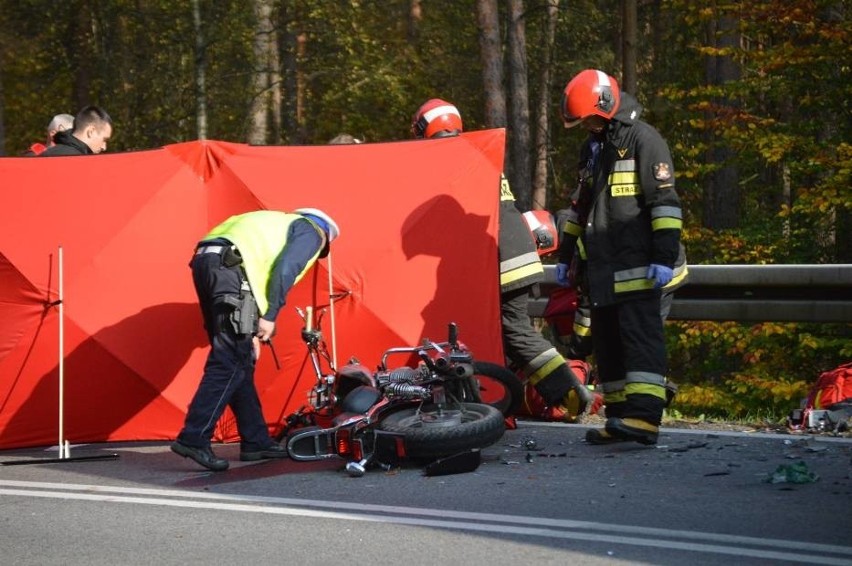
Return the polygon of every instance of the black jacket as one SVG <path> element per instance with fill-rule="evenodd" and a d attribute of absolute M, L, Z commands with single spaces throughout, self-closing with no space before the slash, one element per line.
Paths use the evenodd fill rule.
<path fill-rule="evenodd" d="M 55 145 L 47 149 L 39 155 L 40 157 L 61 156 L 86 155 L 90 155 L 95 153 L 85 143 L 74 137 L 70 131 L 60 131 L 54 137 Z"/>
<path fill-rule="evenodd" d="M 531 286 L 540 282 L 544 279 L 544 270 L 530 231 L 521 213 L 517 207 L 515 199 L 505 175 L 501 176 L 498 245 L 500 268 L 500 281 L 501 293 L 507 292 Z"/>
<path fill-rule="evenodd" d="M 560 248 L 560 262 L 571 263 L 576 243 L 586 261 L 587 287 L 593 307 L 613 304 L 630 295 L 654 292 L 653 281 L 646 278 L 648 267 L 653 263 L 674 267 L 679 254 L 682 217 L 680 202 L 675 189 L 672 158 L 666 142 L 652 126 L 638 119 L 643 107 L 631 96 L 622 92 L 620 107 L 601 139 L 600 154 L 593 161 L 588 180 L 582 183 L 570 217 L 564 226 L 564 236 Z"/>

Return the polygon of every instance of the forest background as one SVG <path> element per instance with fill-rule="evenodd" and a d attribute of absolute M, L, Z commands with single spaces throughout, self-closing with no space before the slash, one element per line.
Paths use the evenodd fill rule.
<path fill-rule="evenodd" d="M 561 209 L 573 185 L 582 131 L 563 129 L 558 110 L 563 87 L 576 72 L 589 67 L 604 69 L 645 106 L 643 117 L 665 136 L 674 156 L 678 191 L 685 209 L 684 239 L 690 264 L 852 263 L 850 176 L 852 160 L 850 105 L 852 48 L 847 0 L 692 1 L 680 0 L 65 0 L 0 0 L 0 155 L 16 156 L 44 137 L 48 120 L 60 111 L 72 114 L 87 104 L 103 105 L 115 120 L 110 152 L 141 150 L 200 138 L 255 144 L 324 144 L 343 131 L 369 142 L 409 139 L 412 113 L 429 97 L 448 99 L 461 109 L 466 130 L 507 127 L 506 171 L 520 208 Z M 797 406 L 818 374 L 852 358 L 852 325 L 668 321 L 667 328 L 672 377 L 681 387 L 673 410 L 709 418 L 780 419 Z"/>

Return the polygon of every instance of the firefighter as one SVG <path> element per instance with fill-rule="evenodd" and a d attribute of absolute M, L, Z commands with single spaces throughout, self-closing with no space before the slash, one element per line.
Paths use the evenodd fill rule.
<path fill-rule="evenodd" d="M 500 273 L 502 336 L 505 353 L 529 383 L 533 385 L 548 405 L 577 404 L 570 393 L 579 398 L 583 405 L 593 402 L 593 396 L 572 371 L 556 348 L 533 327 L 528 312 L 528 301 L 531 290 L 543 279 L 544 271 L 529 228 L 516 204 L 507 179 L 501 174 L 498 246 Z M 463 130 L 462 118 L 456 106 L 440 99 L 429 99 L 415 113 L 412 120 L 412 135 L 418 139 L 438 138 L 459 135 Z"/>
<path fill-rule="evenodd" d="M 627 440 L 649 445 L 656 443 L 663 410 L 667 402 L 666 378 L 667 358 L 661 310 L 662 289 L 671 283 L 680 249 L 682 210 L 675 190 L 673 161 L 666 142 L 652 126 L 638 119 L 643 107 L 630 95 L 620 91 L 617 80 L 601 71 L 587 68 L 570 80 L 564 89 L 560 110 L 566 129 L 580 125 L 590 133 L 583 157 L 588 178 L 582 185 L 564 227 L 557 268 L 557 282 L 562 285 L 572 284 L 570 267 L 576 252 L 584 259 L 581 286 L 587 294 L 593 347 L 607 414 L 604 428 L 589 430 L 585 439 L 594 445 Z"/>

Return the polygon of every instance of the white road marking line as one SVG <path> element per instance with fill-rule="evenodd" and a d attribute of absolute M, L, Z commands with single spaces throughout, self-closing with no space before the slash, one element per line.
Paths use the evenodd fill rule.
<path fill-rule="evenodd" d="M 814 555 L 806 552 L 852 556 L 852 547 L 689 531 L 683 531 L 579 521 L 418 508 L 258 496 L 246 496 L 173 490 L 0 480 L 0 494 L 15 496 L 126 503 L 246 512 L 352 521 L 373 522 L 485 532 L 641 546 L 832 565 L 849 565 L 849 559 Z M 731 545 L 725 546 L 700 542 L 681 542 L 673 539 L 689 539 Z M 629 533 L 649 537 L 643 538 L 624 536 Z M 610 534 L 596 534 L 588 531 L 608 531 Z M 309 508 L 335 509 L 347 511 L 327 511 Z M 783 552 L 782 549 L 793 549 L 798 552 Z M 573 529 L 578 532 L 568 532 L 559 529 Z M 386 515 L 371 515 L 366 513 L 382 513 Z M 766 547 L 748 549 L 744 546 Z M 420 518 L 437 516 L 442 519 Z"/>

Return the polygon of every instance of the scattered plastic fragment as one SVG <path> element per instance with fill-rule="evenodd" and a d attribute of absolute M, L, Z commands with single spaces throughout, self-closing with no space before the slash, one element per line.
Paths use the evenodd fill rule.
<path fill-rule="evenodd" d="M 798 484 L 813 483 L 819 480 L 819 475 L 814 472 L 808 470 L 807 465 L 804 461 L 800 461 L 793 464 L 785 465 L 779 465 L 776 470 L 767 477 L 766 482 L 774 484 L 781 483 L 789 483 Z"/>

